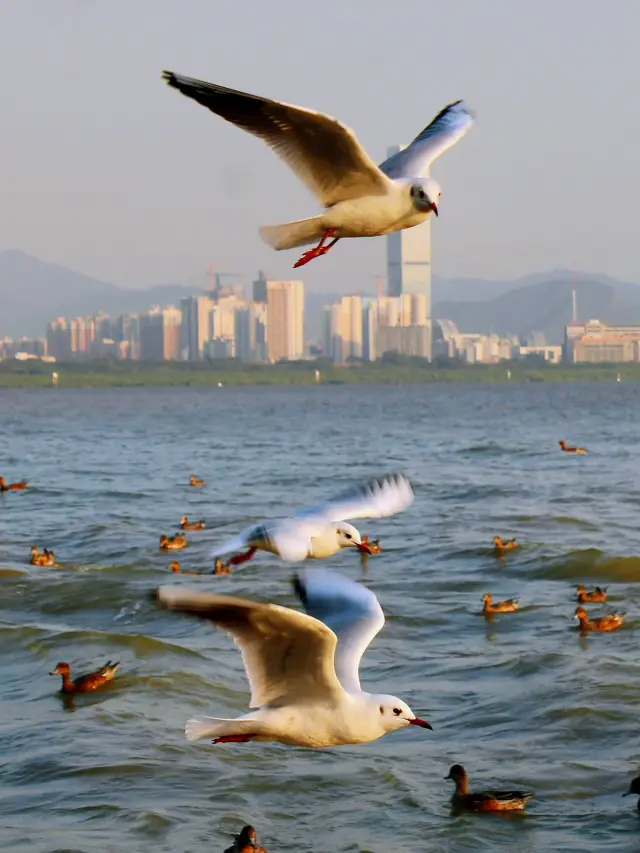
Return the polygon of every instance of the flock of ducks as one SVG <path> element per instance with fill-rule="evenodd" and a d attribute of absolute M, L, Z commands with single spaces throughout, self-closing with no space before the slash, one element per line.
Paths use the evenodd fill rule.
<path fill-rule="evenodd" d="M 596 587 L 592 590 L 587 590 L 584 585 L 580 584 L 576 586 L 576 598 L 579 603 L 574 615 L 578 621 L 580 630 L 584 632 L 594 631 L 609 632 L 618 629 L 624 624 L 625 614 L 620 612 L 614 612 L 600 617 L 590 618 L 588 613 L 582 605 L 588 602 L 604 603 L 607 599 L 607 588 Z M 498 613 L 516 612 L 519 608 L 519 599 L 508 599 L 494 603 L 492 594 L 486 592 L 483 597 L 483 613 L 488 616 Z"/>
<path fill-rule="evenodd" d="M 490 812 L 523 810 L 534 793 L 525 791 L 482 791 L 470 792 L 467 772 L 462 765 L 456 764 L 451 767 L 445 779 L 453 781 L 455 788 L 451 801 L 454 811 Z M 61 660 L 50 674 L 62 678 L 61 693 L 69 696 L 97 691 L 113 681 L 120 665 L 119 661 L 109 661 L 98 670 L 73 678 L 69 664 Z M 582 583 L 576 586 L 577 607 L 575 613 L 581 631 L 610 632 L 623 626 L 625 614 L 617 612 L 591 619 L 583 604 L 588 603 L 603 603 L 607 601 L 608 588 L 597 586 L 589 591 Z M 247 825 L 235 836 L 233 844 L 224 853 L 268 853 L 258 844 L 256 831 L 251 825 Z M 490 592 L 483 595 L 482 613 L 491 618 L 492 614 L 514 612 L 519 609 L 519 599 L 509 599 L 495 602 Z M 31 549 L 31 565 L 59 568 L 55 558 L 55 551 L 45 548 L 41 552 L 35 544 Z M 183 550 L 189 544 L 183 532 L 179 532 L 172 536 L 162 535 L 160 539 L 160 550 Z M 521 545 L 514 539 L 505 539 L 495 535 L 493 545 L 497 556 L 519 549 Z M 27 480 L 10 483 L 0 476 L 0 492 L 24 491 L 30 486 Z M 180 522 L 181 531 L 198 531 L 206 529 L 205 520 L 192 521 L 184 514 Z M 639 797 L 637 807 L 640 812 L 640 775 L 631 781 L 629 789 L 623 796 L 635 794 Z M 212 574 L 231 574 L 231 567 L 217 557 Z M 362 539 L 371 554 L 382 552 L 379 540 L 370 540 L 365 534 Z M 169 568 L 172 572 L 199 576 L 203 572 L 183 570 L 179 561 L 172 561 Z M 588 452 L 585 448 L 569 446 L 562 439 L 559 443 L 562 451 L 582 455 Z M 206 485 L 205 481 L 192 474 L 189 480 L 190 487 L 200 488 Z M 367 552 L 360 552 L 363 565 L 368 558 Z"/>

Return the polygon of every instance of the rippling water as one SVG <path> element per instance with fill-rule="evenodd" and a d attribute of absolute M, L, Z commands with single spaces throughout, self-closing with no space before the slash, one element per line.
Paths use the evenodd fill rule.
<path fill-rule="evenodd" d="M 63 851 L 221 851 L 244 822 L 252 822 L 270 852 L 408 851 L 570 851 L 635 850 L 640 821 L 633 801 L 620 796 L 640 767 L 638 740 L 639 523 L 638 435 L 639 385 L 514 385 L 499 386 L 433 386 L 0 392 L 0 472 L 11 479 L 29 477 L 33 490 L 0 497 L 0 849 L 14 853 Z M 364 687 L 397 694 L 433 723 L 434 732 L 402 730 L 369 745 L 317 751 L 262 744 L 218 746 L 186 742 L 182 726 L 193 713 L 236 716 L 247 707 L 248 695 L 239 654 L 225 635 L 172 613 L 155 610 L 145 592 L 171 579 L 170 555 L 158 551 L 158 535 L 175 531 L 182 513 L 207 520 L 208 530 L 188 534 L 192 545 L 178 556 L 185 568 L 205 568 L 211 543 L 265 514 L 277 516 L 329 496 L 343 485 L 391 470 L 405 471 L 415 481 L 416 502 L 397 518 L 359 524 L 364 532 L 381 537 L 384 550 L 363 569 L 356 554 L 343 552 L 329 564 L 372 587 L 386 612 L 387 624 L 364 659 Z M 451 817 L 449 783 L 442 780 L 454 762 L 465 763 L 476 786 L 522 787 L 536 792 L 525 815 Z M 297 606 L 287 584 L 292 568 L 262 555 L 229 577 L 183 578 L 180 583 Z M 609 584 L 612 606 L 628 611 L 627 623 L 621 632 L 582 639 L 573 626 L 573 584 L 580 581 Z M 80 672 L 110 658 L 120 658 L 122 669 L 110 690 L 65 706 L 48 672 L 63 658 Z M 522 610 L 487 622 L 479 613 L 483 593 L 521 598 Z M 30 567 L 27 563 L 30 544 L 55 548 L 62 570 Z M 489 547 L 496 532 L 521 539 L 523 549 L 498 561 Z M 562 454 L 556 445 L 559 437 L 589 446 L 586 458 Z M 187 487 L 191 471 L 208 480 L 204 490 Z"/>

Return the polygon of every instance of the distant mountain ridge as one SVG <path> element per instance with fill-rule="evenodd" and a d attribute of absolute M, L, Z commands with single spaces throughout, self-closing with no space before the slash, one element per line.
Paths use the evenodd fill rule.
<path fill-rule="evenodd" d="M 544 331 L 550 343 L 562 340 L 564 325 L 571 319 L 571 282 L 576 282 L 579 317 L 584 320 L 594 318 L 607 322 L 640 323 L 640 286 L 603 275 L 556 270 L 524 276 L 513 280 L 495 281 L 476 279 L 432 279 L 433 317 L 452 319 L 462 332 L 473 332 L 527 335 L 534 331 Z M 113 315 L 146 311 L 153 305 L 177 304 L 185 296 L 202 292 L 200 287 L 170 283 L 139 290 L 126 289 L 60 266 L 42 261 L 19 250 L 0 251 L 0 337 L 43 336 L 47 321 L 58 316 L 70 318 L 104 312 Z M 321 334 L 322 306 L 341 297 L 339 293 L 307 293 L 307 335 L 316 339 Z"/>
<path fill-rule="evenodd" d="M 593 278 L 568 278 L 535 282 L 511 289 L 485 301 L 435 301 L 431 310 L 433 318 L 453 320 L 461 332 L 512 334 L 525 338 L 535 331 L 544 331 L 549 343 L 561 343 L 564 336 L 564 327 L 571 321 L 573 313 L 572 296 L 572 282 L 576 287 L 578 318 L 582 321 L 596 319 L 615 324 L 640 324 L 640 287 L 623 282 L 605 283 Z"/>

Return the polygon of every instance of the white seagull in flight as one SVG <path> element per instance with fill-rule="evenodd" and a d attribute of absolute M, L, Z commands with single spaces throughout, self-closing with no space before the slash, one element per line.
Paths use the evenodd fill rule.
<path fill-rule="evenodd" d="M 246 528 L 239 536 L 226 541 L 212 551 L 212 556 L 216 557 L 245 548 L 249 550 L 228 559 L 228 565 L 238 565 L 252 558 L 259 549 L 279 556 L 286 561 L 295 562 L 310 558 L 318 559 L 331 556 L 344 548 L 354 547 L 362 552 L 371 553 L 370 546 L 363 542 L 359 531 L 344 519 L 369 518 L 379 518 L 393 515 L 407 508 L 414 499 L 413 489 L 409 480 L 404 475 L 396 474 L 369 481 L 359 486 L 350 488 L 332 498 L 328 502 L 305 509 L 290 518 L 273 520 Z"/>
<path fill-rule="evenodd" d="M 362 692 L 358 676 L 361 656 L 385 623 L 384 615 L 375 594 L 363 586 L 341 575 L 321 569 L 305 570 L 293 582 L 308 614 L 277 605 L 206 593 L 179 586 L 160 586 L 155 592 L 156 601 L 165 608 L 183 611 L 207 620 L 228 633 L 240 648 L 251 689 L 250 711 L 235 719 L 204 717 L 189 719 L 184 730 L 188 740 L 212 737 L 214 743 L 260 741 L 315 748 L 372 742 L 392 731 L 411 725 L 431 729 L 430 723 L 417 717 L 404 701 L 392 695 Z"/>
<path fill-rule="evenodd" d="M 169 85 L 240 128 L 259 137 L 280 156 L 325 208 L 322 214 L 309 218 L 259 229 L 262 239 L 277 251 L 318 242 L 314 248 L 304 253 L 294 267 L 299 267 L 324 254 L 341 238 L 368 237 L 384 235 L 420 224 L 433 212 L 437 215 L 441 188 L 427 173 L 432 162 L 461 138 L 473 123 L 473 115 L 463 101 L 455 101 L 444 108 L 420 133 L 408 147 L 376 166 L 358 141 L 354 132 L 334 118 L 312 110 L 283 103 L 165 71 L 162 76 Z"/>

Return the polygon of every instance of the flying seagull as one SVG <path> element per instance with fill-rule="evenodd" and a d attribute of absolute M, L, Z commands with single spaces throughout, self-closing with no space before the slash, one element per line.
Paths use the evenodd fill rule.
<path fill-rule="evenodd" d="M 344 548 L 354 547 L 365 553 L 371 553 L 371 547 L 363 542 L 359 531 L 344 519 L 387 517 L 402 511 L 412 503 L 414 496 L 412 485 L 404 475 L 396 474 L 373 480 L 345 490 L 325 503 L 304 509 L 288 519 L 277 519 L 248 527 L 237 536 L 224 542 L 212 551 L 212 556 L 216 557 L 245 548 L 249 550 L 229 558 L 228 565 L 238 565 L 251 559 L 258 550 L 270 552 L 289 562 L 301 561 L 307 558 L 325 558 L 333 555 Z"/>
<path fill-rule="evenodd" d="M 392 731 L 411 725 L 432 729 L 428 722 L 417 717 L 404 701 L 391 695 L 362 692 L 359 679 L 359 667 L 361 656 L 385 623 L 384 614 L 374 593 L 359 584 L 336 573 L 315 569 L 303 572 L 294 581 L 294 587 L 303 601 L 307 614 L 283 606 L 206 593 L 180 586 L 160 586 L 155 592 L 156 601 L 165 608 L 182 611 L 207 620 L 228 633 L 240 648 L 251 691 L 250 711 L 235 719 L 197 717 L 186 722 L 185 735 L 190 741 L 212 736 L 214 744 L 230 742 L 243 743 L 253 740 L 316 748 L 371 742 Z"/>
<path fill-rule="evenodd" d="M 259 137 L 278 154 L 325 208 L 324 213 L 310 218 L 261 228 L 260 233 L 264 241 L 277 251 L 319 242 L 293 265 L 299 267 L 324 254 L 342 237 L 368 237 L 384 235 L 420 224 L 433 212 L 438 215 L 438 203 L 441 193 L 440 185 L 428 175 L 430 164 L 464 135 L 473 122 L 473 115 L 461 99 L 449 104 L 424 128 L 408 147 L 376 166 L 358 141 L 354 132 L 334 118 L 318 112 L 246 93 L 215 84 L 164 71 L 163 78 L 170 85 L 226 120 Z"/>

